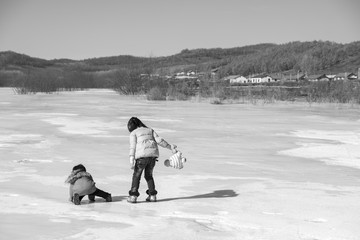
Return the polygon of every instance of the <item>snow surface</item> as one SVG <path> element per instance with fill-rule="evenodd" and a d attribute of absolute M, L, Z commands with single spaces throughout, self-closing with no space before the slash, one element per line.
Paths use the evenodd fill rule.
<path fill-rule="evenodd" d="M 211 105 L 207 102 L 150 102 L 141 97 L 129 97 L 121 96 L 110 90 L 97 90 L 29 95 L 14 95 L 11 89 L 1 88 L 0 96 L 0 239 L 53 239 L 57 240 L 92 239 L 260 239 L 287 240 L 297 239 L 340 240 L 360 240 L 360 158 L 360 110 L 357 106 L 331 105 L 310 105 L 296 103 Z M 182 170 L 164 167 L 163 162 L 172 153 L 166 149 L 160 149 L 160 157 L 154 172 L 159 201 L 155 203 L 145 203 L 146 180 L 141 180 L 139 204 L 130 204 L 126 202 L 132 174 L 128 161 L 128 132 L 126 128 L 127 120 L 132 116 L 137 116 L 169 142 L 177 145 L 188 161 Z M 114 202 L 107 203 L 100 199 L 90 205 L 85 197 L 79 207 L 68 202 L 68 187 L 64 182 L 72 167 L 82 162 L 94 178 L 98 188 L 112 193 Z"/>

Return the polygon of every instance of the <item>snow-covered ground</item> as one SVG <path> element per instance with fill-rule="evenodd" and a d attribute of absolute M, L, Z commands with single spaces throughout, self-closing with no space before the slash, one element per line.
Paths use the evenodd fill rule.
<path fill-rule="evenodd" d="M 290 240 L 294 239 L 343 240 L 360 240 L 360 111 L 358 107 L 321 104 L 312 106 L 297 103 L 212 105 L 206 102 L 150 102 L 138 97 L 125 97 L 108 90 L 95 90 L 80 92 L 63 92 L 56 94 L 14 95 L 11 89 L 3 88 L 0 92 L 0 239 L 50 239 L 61 240 L 84 239 L 257 239 Z M 172 152 L 160 148 L 160 157 L 154 172 L 159 201 L 155 203 L 145 203 L 147 184 L 141 179 L 139 204 L 127 204 L 126 198 L 131 182 L 132 173 L 128 161 L 128 141 L 127 120 L 132 116 L 137 116 L 154 129 L 169 142 L 176 144 L 188 160 L 184 168 L 180 170 L 164 167 L 163 162 Z M 112 193 L 114 201 L 106 204 L 101 198 L 90 204 L 85 197 L 79 207 L 68 202 L 68 187 L 64 182 L 72 167 L 82 162 L 94 178 L 98 188 Z"/>

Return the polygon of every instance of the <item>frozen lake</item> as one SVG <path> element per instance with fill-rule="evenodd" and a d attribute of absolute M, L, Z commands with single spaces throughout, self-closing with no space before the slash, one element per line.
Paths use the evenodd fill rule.
<path fill-rule="evenodd" d="M 311 105 L 297 103 L 212 105 L 206 102 L 150 102 L 141 97 L 131 97 L 121 96 L 109 90 L 95 90 L 80 92 L 62 92 L 57 94 L 15 95 L 10 88 L 0 88 L 0 239 L 54 239 L 58 240 L 87 239 L 258 239 L 289 240 L 295 239 L 342 240 L 360 240 L 360 121 L 360 110 L 357 106 Z M 164 167 L 163 162 L 172 152 L 160 148 L 160 157 L 154 171 L 159 201 L 155 203 L 145 203 L 147 185 L 142 177 L 138 204 L 127 204 L 126 198 L 131 182 L 132 171 L 129 167 L 127 120 L 135 115 L 170 143 L 176 144 L 188 160 L 183 170 Z M 82 162 L 91 174 L 99 188 L 112 193 L 114 201 L 106 204 L 101 198 L 89 204 L 86 197 L 78 207 L 68 201 L 68 186 L 64 182 L 73 166 Z"/>

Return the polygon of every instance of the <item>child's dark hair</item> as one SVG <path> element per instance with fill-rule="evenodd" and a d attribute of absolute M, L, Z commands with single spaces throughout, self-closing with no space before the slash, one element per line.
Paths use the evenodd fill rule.
<path fill-rule="evenodd" d="M 129 120 L 127 125 L 129 132 L 131 132 L 136 129 L 140 127 L 144 127 L 147 128 L 147 126 L 141 122 L 141 120 L 136 117 L 131 117 Z"/>
<path fill-rule="evenodd" d="M 72 170 L 74 171 L 77 170 L 85 171 L 86 173 L 86 169 L 84 165 L 80 164 L 75 166 L 74 166 Z"/>

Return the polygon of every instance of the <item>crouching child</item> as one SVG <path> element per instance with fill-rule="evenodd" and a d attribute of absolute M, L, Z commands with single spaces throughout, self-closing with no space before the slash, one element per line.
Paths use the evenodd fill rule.
<path fill-rule="evenodd" d="M 69 190 L 70 200 L 72 202 L 76 205 L 80 205 L 80 203 L 84 196 L 87 195 L 90 202 L 95 202 L 95 196 L 104 198 L 106 202 L 111 202 L 112 200 L 111 194 L 103 191 L 97 188 L 90 173 L 86 172 L 86 168 L 81 164 L 74 166 L 71 173 L 68 177 L 65 182 L 70 184 Z"/>

